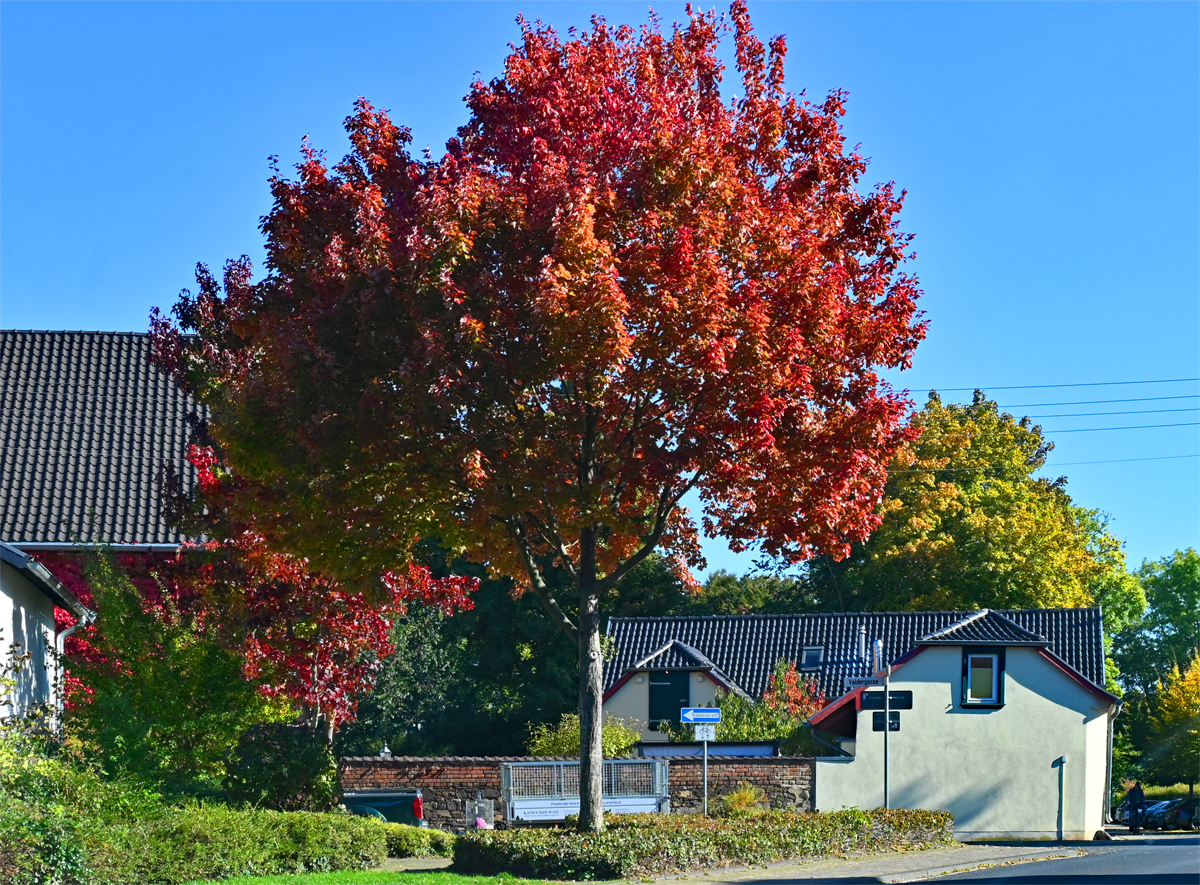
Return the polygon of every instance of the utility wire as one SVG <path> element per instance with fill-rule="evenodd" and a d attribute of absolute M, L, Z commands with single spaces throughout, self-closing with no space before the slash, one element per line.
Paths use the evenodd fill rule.
<path fill-rule="evenodd" d="M 1188 423 L 1149 425 L 1142 425 L 1100 428 L 1066 429 L 1044 430 L 1044 434 L 1075 432 L 1085 432 L 1106 431 L 1140 429 L 1148 429 L 1191 426 L 1200 426 L 1200 422 L 1190 422 Z"/>
<path fill-rule="evenodd" d="M 1050 402 L 1027 404 L 1016 404 L 1001 406 L 999 407 L 1005 409 L 1033 407 L 1056 406 L 1087 405 L 1117 403 L 1144 402 L 1183 399 L 1200 399 L 1200 394 L 1181 395 L 1158 397 L 1144 397 L 1124 399 L 1115 399 L 1092 401 Z"/>
<path fill-rule="evenodd" d="M 1037 469 L 1043 470 L 1067 466 L 1169 460 L 1188 459 L 1200 457 L 1200 453 L 1185 455 L 1099 460 L 1072 462 L 1060 462 L 1052 464 L 1047 464 Z M 1004 469 L 1005 465 L 998 466 L 990 465 L 988 466 L 953 468 L 939 468 L 935 467 L 911 469 L 889 470 L 888 474 L 931 473 L 972 472 L 999 469 Z M 1018 467 L 1022 465 L 1012 465 Z"/>
<path fill-rule="evenodd" d="M 1200 381 L 1200 378 L 1182 378 L 1178 379 L 1158 379 L 1139 381 L 1099 382 L 1061 384 L 1006 386 L 987 387 L 933 388 L 935 390 L 942 390 L 954 392 L 960 391 L 987 390 L 1010 390 L 1033 389 L 1064 388 L 1131 385 L 1192 382 Z"/>
<path fill-rule="evenodd" d="M 1158 414 L 1200 411 L 1200 406 L 1186 408 L 1174 409 L 1119 411 L 1084 413 L 1064 413 L 1044 415 L 1027 415 L 1022 417 L 1034 418 L 1079 417 L 1142 414 Z"/>

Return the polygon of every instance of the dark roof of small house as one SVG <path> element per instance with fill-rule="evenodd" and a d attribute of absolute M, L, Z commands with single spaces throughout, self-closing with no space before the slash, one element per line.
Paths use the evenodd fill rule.
<path fill-rule="evenodd" d="M 672 670 L 681 669 L 709 671 L 718 681 L 733 689 L 739 690 L 734 681 L 703 653 L 688 644 L 673 640 L 661 648 L 656 650 L 641 660 L 634 662 L 629 669 L 640 670 Z"/>
<path fill-rule="evenodd" d="M 717 616 L 610 619 L 608 631 L 614 654 L 605 666 L 604 685 L 606 692 L 637 663 L 674 640 L 696 649 L 731 679 L 736 686 L 752 696 L 760 696 L 779 658 L 799 662 L 803 648 L 818 646 L 824 650 L 821 668 L 814 672 L 828 700 L 845 694 L 844 677 L 870 675 L 870 646 L 874 639 L 883 639 L 885 660 L 893 662 L 920 645 L 943 643 L 972 644 L 1003 640 L 985 640 L 966 630 L 960 638 L 939 639 L 948 628 L 964 629 L 963 622 L 979 612 L 925 612 Z M 1059 658 L 1096 686 L 1105 685 L 1102 617 L 1100 608 L 1078 609 L 1014 610 L 994 612 L 1013 625 L 1007 629 L 1016 644 L 1043 644 Z M 859 656 L 860 626 L 866 628 L 867 660 Z M 998 620 L 988 620 L 979 629 L 999 637 Z"/>
<path fill-rule="evenodd" d="M 141 333 L 26 331 L 0 330 L 0 452 L 4 458 L 0 479 L 0 539 L 16 545 L 70 544 L 78 540 L 118 544 L 177 545 L 186 539 L 165 522 L 158 478 L 163 467 L 172 467 L 189 491 L 196 480 L 194 469 L 185 461 L 190 429 L 187 416 L 199 412 L 195 402 L 149 362 L 150 336 Z"/>
<path fill-rule="evenodd" d="M 921 639 L 922 644 L 957 644 L 1036 645 L 1046 646 L 1050 644 L 1046 638 L 1026 629 L 998 612 L 984 609 L 968 616 L 953 624 L 925 635 Z"/>

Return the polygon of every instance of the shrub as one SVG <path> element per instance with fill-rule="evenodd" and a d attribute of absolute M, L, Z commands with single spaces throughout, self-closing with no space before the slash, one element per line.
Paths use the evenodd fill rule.
<path fill-rule="evenodd" d="M 770 806 L 767 794 L 762 789 L 755 785 L 743 782 L 737 789 L 716 799 L 716 812 L 719 816 L 730 817 L 739 817 L 754 816 L 760 814 Z"/>
<path fill-rule="evenodd" d="M 544 724 L 531 727 L 531 737 L 526 748 L 531 756 L 579 757 L 581 742 L 579 714 L 566 713 L 557 724 Z M 641 740 L 640 722 L 605 716 L 602 728 L 602 751 L 604 756 L 611 758 L 628 756 L 636 742 Z"/>
<path fill-rule="evenodd" d="M 452 856 L 456 837 L 452 834 L 439 830 L 386 822 L 383 826 L 386 834 L 387 856 L 395 858 L 441 856 Z"/>
<path fill-rule="evenodd" d="M 506 872 L 516 876 L 561 879 L 621 879 L 658 876 L 676 872 L 733 865 L 754 864 L 844 852 L 927 847 L 953 841 L 953 817 L 947 812 L 915 810 L 862 811 L 851 809 L 820 815 L 767 810 L 750 825 L 745 821 L 689 815 L 616 815 L 609 818 L 605 832 L 583 833 L 566 828 L 475 831 L 458 838 L 454 852 L 454 869 L 465 874 L 493 874 Z"/>
<path fill-rule="evenodd" d="M 325 811 L 332 809 L 337 802 L 337 778 L 336 763 L 327 744 L 319 733 L 307 727 L 276 723 L 255 726 L 247 730 L 226 765 L 225 790 L 230 800 L 275 810 L 288 811 L 304 810 Z"/>

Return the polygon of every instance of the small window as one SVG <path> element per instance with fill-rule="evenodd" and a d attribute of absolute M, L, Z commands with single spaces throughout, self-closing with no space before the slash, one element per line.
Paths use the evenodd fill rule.
<path fill-rule="evenodd" d="M 823 647 L 804 647 L 802 654 L 800 670 L 819 670 L 822 663 L 823 655 Z"/>
<path fill-rule="evenodd" d="M 963 682 L 962 705 L 967 706 L 988 706 L 997 707 L 1003 704 L 1002 694 L 1003 684 L 1004 656 L 1003 649 L 963 649 Z"/>

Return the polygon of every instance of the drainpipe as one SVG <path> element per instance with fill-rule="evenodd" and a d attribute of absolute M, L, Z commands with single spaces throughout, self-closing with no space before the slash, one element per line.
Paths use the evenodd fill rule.
<path fill-rule="evenodd" d="M 1112 803 L 1113 748 L 1114 742 L 1114 720 L 1123 711 L 1123 701 L 1118 701 L 1115 705 L 1115 709 L 1108 718 L 1108 750 L 1106 770 L 1106 788 L 1105 792 L 1106 800 L 1102 819 L 1103 823 L 1112 823 L 1111 813 Z"/>
<path fill-rule="evenodd" d="M 65 640 L 78 630 L 95 622 L 98 614 L 80 605 L 80 610 L 77 614 L 77 623 L 57 635 L 55 641 L 57 673 L 57 683 L 56 700 L 60 713 L 63 709 L 64 704 L 63 689 L 63 661 L 65 654 Z"/>

